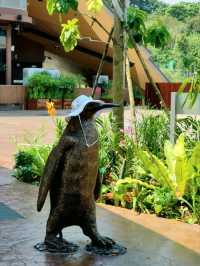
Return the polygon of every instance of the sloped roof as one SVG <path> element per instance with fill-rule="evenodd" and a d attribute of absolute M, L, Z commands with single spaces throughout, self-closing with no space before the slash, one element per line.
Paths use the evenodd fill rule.
<path fill-rule="evenodd" d="M 46 49 L 55 53 L 57 53 L 70 58 L 78 63 L 96 71 L 97 71 L 101 56 L 101 55 L 104 50 L 108 37 L 107 33 L 96 23 L 95 23 L 86 15 L 82 15 L 87 13 L 86 2 L 85 0 L 79 1 L 78 12 L 70 11 L 67 16 L 62 17 L 63 22 L 68 21 L 66 20 L 76 16 L 80 21 L 80 30 L 82 38 L 79 42 L 75 50 L 66 54 L 59 43 L 59 37 L 61 28 L 60 23 L 59 16 L 56 14 L 49 16 L 46 9 L 46 1 L 29 0 L 28 9 L 28 14 L 33 20 L 32 26 L 29 25 L 23 34 L 28 38 L 32 39 L 45 45 Z M 133 79 L 141 88 L 145 89 L 145 84 L 148 80 L 142 65 L 134 49 L 129 50 L 129 59 L 134 65 L 131 69 Z M 165 82 L 167 81 L 165 77 L 155 65 L 151 62 L 149 53 L 144 48 L 140 48 L 144 59 L 155 82 Z M 109 33 L 113 25 L 113 18 L 109 11 L 104 8 L 101 12 L 96 15 L 96 17 L 104 26 Z M 103 70 L 104 73 L 112 76 L 112 48 L 110 46 Z"/>

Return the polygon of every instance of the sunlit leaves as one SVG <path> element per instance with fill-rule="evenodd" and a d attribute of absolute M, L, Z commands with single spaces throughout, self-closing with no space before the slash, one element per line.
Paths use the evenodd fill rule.
<path fill-rule="evenodd" d="M 143 11 L 133 7 L 129 7 L 127 11 L 127 26 L 129 31 L 129 35 L 130 33 L 134 39 L 136 43 L 143 43 L 143 39 L 145 34 L 146 29 L 145 26 L 146 13 Z M 128 40 L 128 44 L 129 48 L 133 48 L 132 47 L 130 40 Z"/>
<path fill-rule="evenodd" d="M 167 29 L 164 25 L 160 25 L 156 23 L 157 24 L 152 25 L 147 31 L 146 38 L 146 42 L 151 44 L 153 46 L 157 48 L 163 48 L 169 42 L 170 38 L 170 34 Z"/>
<path fill-rule="evenodd" d="M 55 2 L 57 1 L 53 0 L 47 0 L 47 10 L 50 15 L 52 15 L 55 9 Z"/>
<path fill-rule="evenodd" d="M 68 52 L 72 51 L 76 46 L 80 38 L 80 34 L 78 26 L 78 19 L 73 19 L 71 20 L 67 20 L 69 21 L 65 24 L 62 24 L 62 31 L 60 36 L 60 40 L 63 46 L 65 51 Z"/>
<path fill-rule="evenodd" d="M 88 11 L 96 13 L 100 11 L 102 9 L 103 5 L 103 1 L 101 0 L 88 0 L 87 3 L 87 5 Z"/>
<path fill-rule="evenodd" d="M 193 77 L 186 78 L 183 82 L 179 88 L 178 92 L 179 94 L 185 91 L 185 89 L 189 87 L 189 90 L 187 95 L 183 103 L 183 107 L 186 103 L 190 109 L 191 108 L 192 108 L 196 102 L 198 96 L 200 92 L 200 72 L 198 72 L 194 74 Z"/>
<path fill-rule="evenodd" d="M 144 32 L 145 30 L 145 25 L 146 13 L 143 11 L 139 9 L 133 7 L 129 7 L 127 11 L 127 24 L 130 30 L 131 29 L 132 29 L 137 32 L 140 31 Z"/>
<path fill-rule="evenodd" d="M 47 10 L 50 15 L 52 15 L 54 13 L 61 13 L 66 14 L 69 10 L 70 8 L 74 10 L 77 10 L 78 4 L 78 0 L 47 0 Z"/>

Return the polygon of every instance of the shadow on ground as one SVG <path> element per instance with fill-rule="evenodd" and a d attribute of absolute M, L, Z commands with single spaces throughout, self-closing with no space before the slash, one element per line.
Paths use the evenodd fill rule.
<path fill-rule="evenodd" d="M 45 233 L 45 225 L 49 207 L 47 202 L 42 213 L 37 213 L 36 209 L 37 187 L 13 181 L 11 184 L 6 184 L 0 185 L 0 202 L 2 202 L 7 206 L 19 213 L 24 218 L 12 220 L 0 220 L 0 266 L 17 266 L 26 265 L 30 266 L 34 265 L 45 266 L 43 265 L 58 266 L 126 266 L 179 266 L 199 266 L 200 262 L 200 255 L 148 229 L 129 220 L 98 206 L 97 209 L 99 232 L 116 240 L 121 244 L 127 247 L 128 251 L 125 255 L 117 257 L 102 257 L 89 254 L 84 249 L 89 240 L 83 234 L 79 227 L 71 227 L 64 230 L 64 237 L 68 240 L 74 242 L 80 246 L 80 250 L 75 254 L 69 256 L 47 253 L 41 253 L 33 248 L 36 243 L 42 241 Z"/>

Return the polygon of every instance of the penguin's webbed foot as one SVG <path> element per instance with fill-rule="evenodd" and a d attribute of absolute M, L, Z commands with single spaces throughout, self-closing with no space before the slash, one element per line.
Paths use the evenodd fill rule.
<path fill-rule="evenodd" d="M 91 242 L 91 244 L 87 245 L 86 248 L 87 251 L 100 255 L 109 256 L 113 256 L 122 255 L 126 253 L 127 249 L 124 247 L 118 244 L 113 240 L 111 238 L 99 236 L 97 240 Z"/>
<path fill-rule="evenodd" d="M 92 241 L 92 245 L 95 246 L 103 248 L 107 248 L 112 247 L 115 243 L 115 241 L 108 237 L 99 236 L 97 239 L 98 240 Z"/>
<path fill-rule="evenodd" d="M 47 251 L 57 253 L 73 253 L 77 251 L 79 247 L 78 246 L 78 245 L 72 243 L 67 241 L 64 239 L 60 237 L 54 236 L 48 236 L 50 237 L 46 237 L 44 243 L 40 243 L 36 245 L 35 244 L 35 248 L 39 250 L 40 251 Z"/>

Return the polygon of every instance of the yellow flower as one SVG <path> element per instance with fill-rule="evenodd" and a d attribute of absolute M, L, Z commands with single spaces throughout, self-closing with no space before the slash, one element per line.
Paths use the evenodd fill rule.
<path fill-rule="evenodd" d="M 46 106 L 48 113 L 51 117 L 54 117 L 56 114 L 56 110 L 54 106 L 54 102 L 50 101 L 46 101 Z"/>

